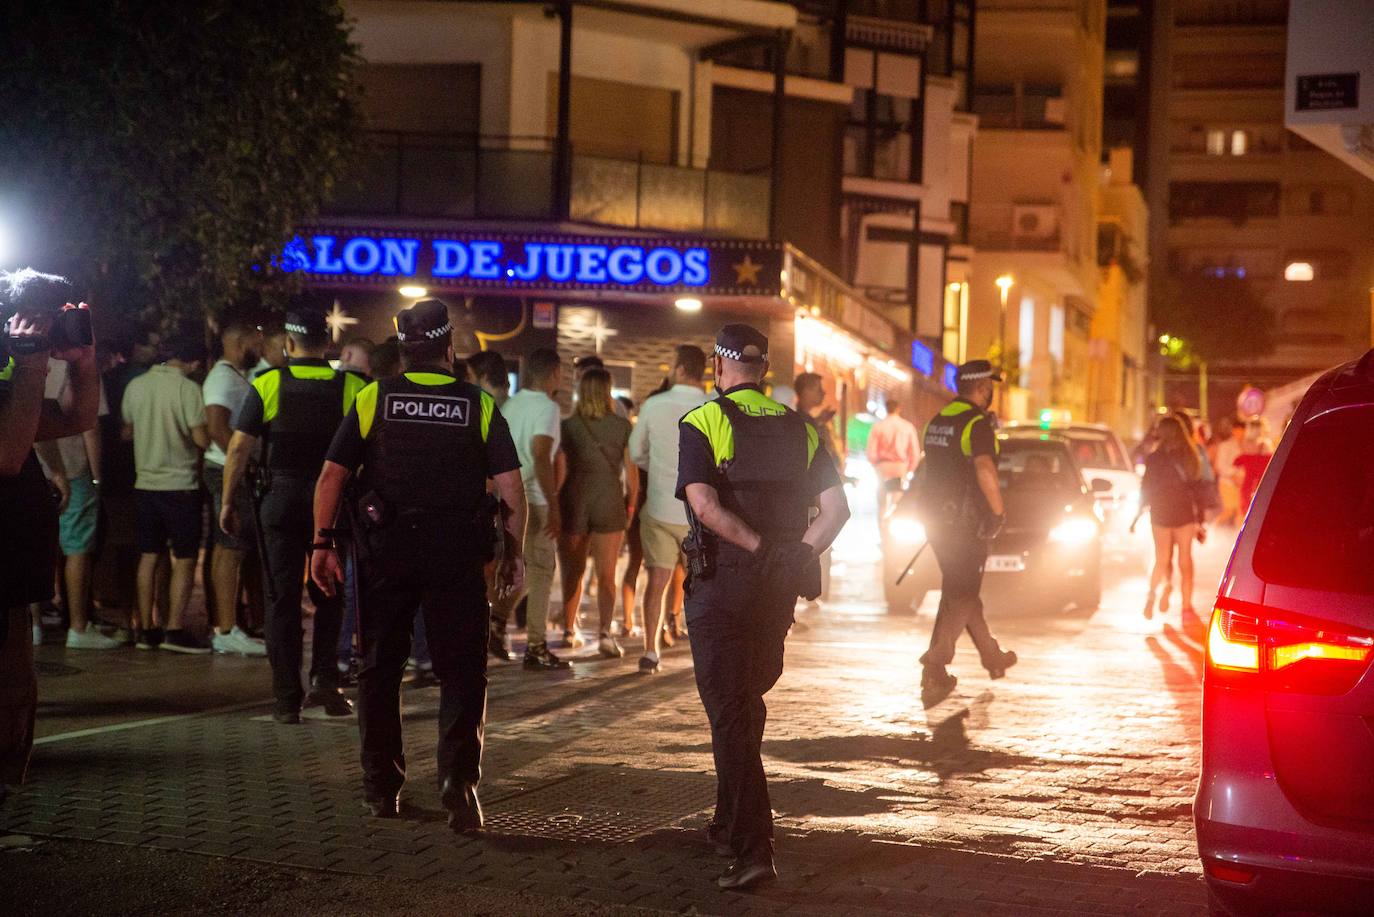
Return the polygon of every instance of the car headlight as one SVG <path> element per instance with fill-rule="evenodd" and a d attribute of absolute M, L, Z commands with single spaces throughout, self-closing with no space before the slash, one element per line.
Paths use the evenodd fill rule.
<path fill-rule="evenodd" d="M 1099 531 L 1097 524 L 1093 521 L 1085 518 L 1074 518 L 1062 522 L 1054 527 L 1049 534 L 1050 541 L 1066 545 L 1080 545 L 1088 543 L 1098 537 Z"/>
<path fill-rule="evenodd" d="M 925 528 L 920 522 L 909 516 L 894 516 L 889 523 L 889 534 L 895 540 L 901 543 L 914 545 L 927 539 Z"/>

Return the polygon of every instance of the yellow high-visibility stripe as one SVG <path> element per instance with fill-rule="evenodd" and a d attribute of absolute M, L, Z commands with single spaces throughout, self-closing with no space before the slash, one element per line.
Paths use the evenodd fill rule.
<path fill-rule="evenodd" d="M 264 423 L 269 423 L 278 415 L 280 404 L 281 372 L 280 368 L 273 368 L 262 373 L 253 380 L 251 384 L 257 390 L 263 405 L 263 412 L 262 419 Z"/>
<path fill-rule="evenodd" d="M 712 447 L 714 461 L 717 466 L 732 459 L 735 453 L 734 434 L 728 419 L 713 398 L 685 415 L 682 421 L 701 431 Z M 758 416 L 777 416 L 785 413 L 788 409 L 755 389 L 742 389 L 726 395 L 740 408 L 741 412 Z M 805 423 L 808 445 L 808 468 L 814 458 L 819 444 L 819 435 L 813 424 Z"/>
<path fill-rule="evenodd" d="M 377 382 L 372 382 L 364 387 L 357 393 L 354 406 L 358 419 L 359 431 L 362 438 L 367 439 L 372 428 L 375 418 L 379 388 Z"/>

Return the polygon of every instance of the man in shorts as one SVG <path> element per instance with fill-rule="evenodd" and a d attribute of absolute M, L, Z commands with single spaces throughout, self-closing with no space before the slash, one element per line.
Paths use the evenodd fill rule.
<path fill-rule="evenodd" d="M 210 445 L 205 408 L 200 387 L 187 376 L 199 371 L 204 359 L 204 347 L 192 337 L 171 340 L 164 349 L 165 360 L 129 382 L 121 407 L 125 438 L 134 442 L 136 475 L 135 488 L 136 531 L 140 556 L 137 579 L 140 626 L 138 649 L 157 649 L 190 654 L 208 654 L 211 648 L 183 630 L 182 621 L 190 596 L 201 537 L 201 503 L 196 470 L 201 451 Z M 168 604 L 165 614 L 166 633 L 154 624 L 155 567 L 170 544 L 173 559 Z"/>
<path fill-rule="evenodd" d="M 682 559 L 681 544 L 689 530 L 683 502 L 675 496 L 678 473 L 679 441 L 679 419 L 707 400 L 703 385 L 706 358 L 702 349 L 691 345 L 679 345 L 670 375 L 673 386 L 666 391 L 650 397 L 642 404 L 637 422 L 629 440 L 631 460 L 648 471 L 648 494 L 640 517 L 640 536 L 648 578 L 643 609 L 645 652 L 639 663 L 639 671 L 645 675 L 659 672 L 665 593 L 674 571 Z"/>

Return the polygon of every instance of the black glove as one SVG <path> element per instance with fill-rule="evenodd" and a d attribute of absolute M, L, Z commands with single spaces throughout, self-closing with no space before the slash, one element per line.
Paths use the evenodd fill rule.
<path fill-rule="evenodd" d="M 787 590 L 808 598 L 815 598 L 819 593 L 819 571 L 816 552 L 812 546 L 802 541 L 775 543 L 763 543 L 755 553 L 760 558 L 765 577 L 772 582 L 786 585 Z M 813 566 L 816 576 L 810 576 Z"/>
<path fill-rule="evenodd" d="M 1006 518 L 1005 514 L 998 514 L 985 517 L 979 527 L 978 534 L 979 538 L 985 540 L 991 540 L 997 537 L 1001 532 L 1005 526 Z"/>

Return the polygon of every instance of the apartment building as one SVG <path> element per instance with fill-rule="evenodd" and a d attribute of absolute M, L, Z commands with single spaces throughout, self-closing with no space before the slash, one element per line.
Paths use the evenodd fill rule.
<path fill-rule="evenodd" d="M 1024 418 L 1050 407 L 1087 417 L 1090 394 L 1088 360 L 1099 281 L 1097 200 L 1100 175 L 1105 13 L 1104 0 L 984 0 L 978 4 L 973 108 L 979 122 L 973 152 L 970 240 L 974 250 L 970 297 L 969 353 L 991 354 L 1007 371 L 1011 388 L 1001 411 L 1010 418 Z"/>
<path fill-rule="evenodd" d="M 1177 0 L 1156 8 L 1153 35 L 1156 77 L 1152 89 L 1148 201 L 1151 213 L 1151 287 L 1163 291 L 1168 276 L 1206 275 L 1237 279 L 1276 315 L 1278 343 L 1274 352 L 1230 365 L 1211 365 L 1210 413 L 1218 416 L 1234 410 L 1234 398 L 1242 385 L 1276 386 L 1340 362 L 1363 350 L 1369 343 L 1369 288 L 1374 275 L 1374 242 L 1367 230 L 1374 218 L 1374 183 L 1300 134 L 1284 128 L 1288 8 L 1286 0 Z M 1329 58 L 1333 45 L 1324 37 L 1319 58 Z M 1335 4 L 1349 10 L 1361 4 Z M 1323 32 L 1337 26 L 1325 20 Z"/>

